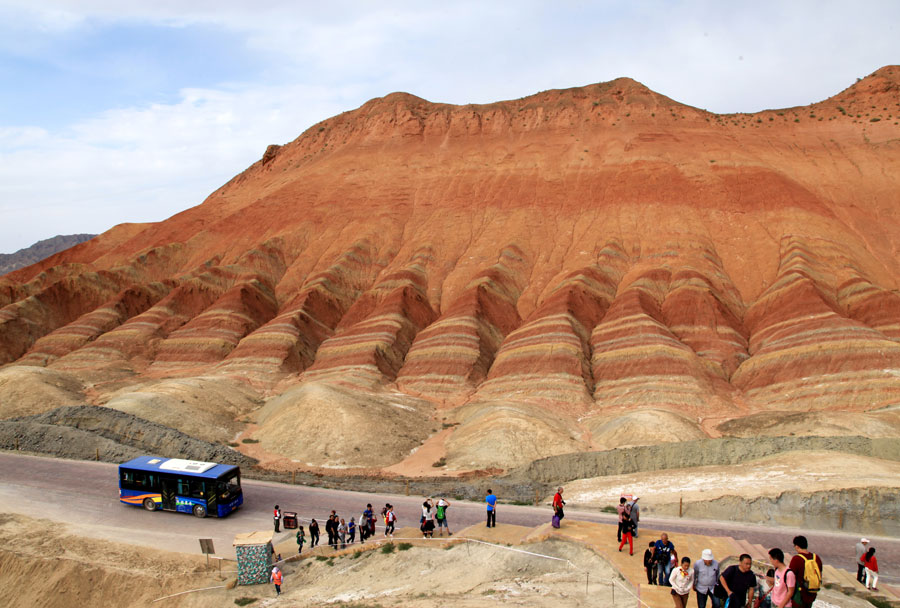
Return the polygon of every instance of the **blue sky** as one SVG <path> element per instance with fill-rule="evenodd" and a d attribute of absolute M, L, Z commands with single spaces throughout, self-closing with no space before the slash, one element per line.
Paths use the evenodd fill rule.
<path fill-rule="evenodd" d="M 900 62 L 900 1 L 833 2 L 809 1 L 738 3 L 715 1 L 556 2 L 520 1 L 399 2 L 343 1 L 324 3 L 273 0 L 263 3 L 230 1 L 0 0 L 0 252 L 8 253 L 59 233 L 101 232 L 120 222 L 158 221 L 202 201 L 206 195 L 260 157 L 267 144 L 287 142 L 318 121 L 393 91 L 406 91 L 436 102 L 487 102 L 524 96 L 541 90 L 577 86 L 629 76 L 678 101 L 719 112 L 751 111 L 811 103 L 832 95 L 881 66 Z"/>

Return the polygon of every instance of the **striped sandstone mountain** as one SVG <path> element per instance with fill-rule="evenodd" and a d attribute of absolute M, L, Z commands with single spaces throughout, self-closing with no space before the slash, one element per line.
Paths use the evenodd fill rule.
<path fill-rule="evenodd" d="M 402 427 L 403 436 L 378 463 L 394 462 L 444 428 L 447 462 L 459 468 L 503 466 L 550 454 L 623 445 L 648 424 L 669 428 L 673 439 L 712 436 L 766 411 L 785 416 L 813 410 L 835 420 L 865 413 L 880 421 L 900 403 L 900 68 L 888 65 L 829 99 L 803 107 L 722 116 L 681 104 L 626 79 L 483 105 L 452 106 L 396 92 L 322 122 L 246 169 L 198 205 L 160 223 L 119 226 L 89 241 L 0 279 L 0 365 L 70 375 L 88 401 L 119 403 L 119 395 L 198 386 L 243 386 L 250 396 L 233 408 L 223 438 L 257 399 L 270 400 L 257 419 L 262 447 L 314 465 L 366 466 L 366 442 L 335 448 L 292 445 L 297 425 L 339 414 L 375 441 Z M 174 413 L 183 401 L 169 396 L 165 412 Z"/>

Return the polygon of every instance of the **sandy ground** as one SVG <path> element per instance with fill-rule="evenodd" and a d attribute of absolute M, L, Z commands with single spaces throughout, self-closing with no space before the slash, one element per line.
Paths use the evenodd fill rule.
<path fill-rule="evenodd" d="M 682 498 L 686 501 L 709 500 L 728 495 L 749 498 L 776 495 L 782 492 L 803 489 L 827 490 L 860 487 L 896 487 L 900 481 L 900 462 L 826 451 L 813 452 L 789 452 L 734 466 L 715 466 L 679 469 L 600 477 L 569 482 L 565 487 L 566 498 L 570 505 L 580 508 L 598 508 L 615 505 L 623 494 L 639 495 L 644 514 L 652 512 L 653 504 L 678 502 Z"/>

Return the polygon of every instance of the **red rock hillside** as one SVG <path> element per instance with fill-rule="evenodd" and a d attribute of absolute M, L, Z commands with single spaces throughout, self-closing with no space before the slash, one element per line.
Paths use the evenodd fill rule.
<path fill-rule="evenodd" d="M 485 105 L 452 106 L 396 92 L 324 121 L 285 146 L 271 146 L 257 162 L 198 205 L 158 224 L 119 226 L 94 239 L 0 279 L 0 365 L 45 367 L 80 379 L 86 399 L 103 404 L 113 391 L 174 377 L 235 380 L 296 409 L 297 423 L 326 399 L 357 411 L 409 411 L 421 429 L 382 464 L 400 461 L 445 423 L 442 448 L 457 468 L 516 462 L 554 453 L 625 445 L 641 424 L 672 440 L 718 435 L 718 423 L 764 411 L 876 412 L 900 404 L 900 67 L 888 65 L 828 100 L 810 106 L 722 116 L 680 104 L 627 78 Z M 261 447 L 291 457 L 289 443 L 269 436 L 264 415 L 257 422 Z M 317 457 L 304 451 L 304 462 L 360 464 L 352 455 Z M 369 432 L 388 436 L 395 429 L 371 419 Z M 493 445 L 513 455 L 488 457 Z"/>

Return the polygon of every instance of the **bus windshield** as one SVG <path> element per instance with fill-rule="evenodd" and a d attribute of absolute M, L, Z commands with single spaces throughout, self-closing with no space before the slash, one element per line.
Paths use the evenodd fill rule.
<path fill-rule="evenodd" d="M 218 490 L 222 498 L 238 493 L 241 489 L 240 480 L 240 472 L 234 472 L 228 476 L 218 479 Z"/>

